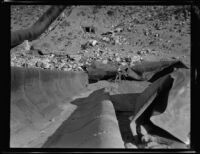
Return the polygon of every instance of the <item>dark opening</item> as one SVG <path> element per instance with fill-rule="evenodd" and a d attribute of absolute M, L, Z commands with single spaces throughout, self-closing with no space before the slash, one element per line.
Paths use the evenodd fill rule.
<path fill-rule="evenodd" d="M 83 27 L 84 32 L 87 33 L 95 33 L 95 28 L 94 27 L 86 26 L 88 27 Z"/>

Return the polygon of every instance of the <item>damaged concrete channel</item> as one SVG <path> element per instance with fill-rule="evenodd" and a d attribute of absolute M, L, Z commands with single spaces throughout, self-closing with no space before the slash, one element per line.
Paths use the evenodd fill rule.
<path fill-rule="evenodd" d="M 100 148 L 112 147 L 115 148 L 123 148 L 123 142 L 120 133 L 118 123 L 116 117 L 114 108 L 108 94 L 104 94 L 103 90 L 94 92 L 86 98 L 76 99 L 74 97 L 87 92 L 88 79 L 87 74 L 83 73 L 68 72 L 41 70 L 43 69 L 32 69 L 12 68 L 11 73 L 11 138 L 10 147 L 62 147 L 60 148 L 73 147 Z M 47 140 L 44 145 L 38 145 L 37 140 L 40 142 L 45 141 L 45 137 Z"/>
<path fill-rule="evenodd" d="M 156 140 L 159 143 L 165 144 L 165 148 L 185 148 L 189 139 L 188 135 L 190 131 L 189 118 L 190 108 L 189 99 L 185 99 L 185 97 L 189 98 L 188 83 L 189 85 L 189 71 L 182 66 L 180 69 L 180 62 L 164 64 L 158 71 L 158 66 L 153 69 L 144 68 L 146 77 L 143 82 L 136 80 L 116 82 L 105 81 L 105 86 L 99 81 L 95 83 L 89 83 L 89 78 L 94 76 L 89 72 L 68 72 L 30 68 L 26 68 L 12 67 L 11 72 L 11 115 L 10 124 L 11 128 L 10 137 L 10 147 L 16 147 L 58 148 L 147 148 L 148 143 L 143 143 L 144 138 L 151 136 L 152 142 Z M 159 77 L 152 83 L 148 80 Z M 146 128 L 146 133 L 140 129 L 142 127 Z M 169 72 L 169 67 L 173 67 L 172 72 Z M 98 73 L 93 71 L 97 77 Z M 116 88 L 110 86 L 114 84 Z M 161 71 L 166 71 L 165 74 Z M 140 73 L 139 75 L 145 76 Z"/>
<path fill-rule="evenodd" d="M 139 148 L 145 149 L 156 148 L 189 148 L 190 144 L 190 73 L 187 64 L 189 64 L 190 30 L 189 8 L 169 7 L 148 7 L 134 6 L 130 7 L 106 6 L 59 6 L 42 7 L 43 15 L 39 18 L 35 18 L 38 12 L 35 7 L 26 6 L 33 10 L 23 11 L 23 7 L 13 7 L 13 25 L 15 30 L 11 32 L 11 64 L 11 92 L 10 133 L 10 146 L 20 148 L 130 148 L 134 149 Z M 27 19 L 20 21 L 27 11 L 28 19 L 32 21 L 37 20 L 33 25 L 27 26 Z M 19 21 L 18 30 L 15 26 Z M 183 12 L 184 18 L 182 19 L 181 12 Z M 37 12 L 33 16 L 31 12 Z M 23 15 L 18 17 L 18 13 Z M 146 17 L 146 13 L 151 16 Z"/>

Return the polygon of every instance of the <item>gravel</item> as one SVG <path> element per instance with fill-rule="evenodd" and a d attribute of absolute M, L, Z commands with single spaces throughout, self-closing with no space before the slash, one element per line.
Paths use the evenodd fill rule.
<path fill-rule="evenodd" d="M 28 51 L 20 53 L 21 52 L 15 53 L 11 53 L 11 66 L 26 67 L 35 67 L 45 69 L 56 69 L 66 71 L 72 70 L 75 71 L 83 71 L 80 66 L 88 65 L 92 65 L 90 64 L 94 61 L 99 61 L 104 64 L 111 62 L 117 63 L 120 66 L 126 66 L 126 65 L 130 66 L 134 65 L 134 63 L 141 61 L 142 61 L 142 57 L 138 55 L 134 56 L 130 56 L 128 55 L 124 57 L 123 55 L 116 53 L 110 52 L 107 50 L 96 49 L 98 50 L 93 50 L 93 53 L 89 52 L 87 52 L 84 50 L 77 52 L 78 54 L 60 56 L 52 53 L 43 55 L 34 54 L 30 54 L 30 52 Z"/>

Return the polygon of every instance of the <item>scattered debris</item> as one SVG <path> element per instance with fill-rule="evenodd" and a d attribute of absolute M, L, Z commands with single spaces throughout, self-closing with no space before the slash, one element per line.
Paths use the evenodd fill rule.
<path fill-rule="evenodd" d="M 90 65 L 94 61 L 98 61 L 104 64 L 108 64 L 109 62 L 113 63 L 117 63 L 122 66 L 132 66 L 137 62 L 142 61 L 142 57 L 138 55 L 134 56 L 128 56 L 130 55 L 125 56 L 125 57 L 117 53 L 114 53 L 108 50 L 104 50 L 98 49 L 97 50 L 93 50 L 92 53 L 86 50 L 82 50 L 77 52 L 77 54 L 68 55 L 59 55 L 51 53 L 47 54 L 43 54 L 41 51 L 37 50 L 31 50 L 26 54 L 19 53 L 17 54 L 13 53 L 11 57 L 11 66 L 15 66 L 24 67 L 22 66 L 31 67 L 37 67 L 45 69 L 55 69 L 67 71 L 71 68 L 70 70 L 75 70 L 75 71 L 79 70 L 83 71 L 83 69 L 79 67 L 85 65 Z M 94 40 L 89 43 L 97 44 L 96 43 L 98 42 Z M 26 63 L 27 65 L 24 64 Z"/>
<path fill-rule="evenodd" d="M 145 49 L 137 51 L 137 54 L 142 55 L 144 55 L 150 53 L 150 50 L 148 49 Z"/>

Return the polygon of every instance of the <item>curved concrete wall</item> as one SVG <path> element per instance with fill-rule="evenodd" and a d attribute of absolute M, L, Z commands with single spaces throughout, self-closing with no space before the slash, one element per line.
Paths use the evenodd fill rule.
<path fill-rule="evenodd" d="M 42 147 L 49 148 L 124 148 L 124 143 L 121 136 L 119 128 L 118 121 L 116 117 L 115 110 L 111 101 L 109 100 L 110 98 L 109 94 L 104 92 L 104 89 L 101 89 L 94 92 L 85 99 L 81 99 L 78 101 L 72 103 L 77 105 L 78 107 L 69 118 L 69 119 L 65 121 L 47 141 Z"/>
<path fill-rule="evenodd" d="M 88 74 L 81 72 L 67 72 L 38 69 L 11 67 L 11 111 L 10 124 L 11 128 L 10 137 L 10 147 L 31 147 L 54 148 L 124 148 L 124 143 L 122 139 L 114 107 L 109 94 L 104 92 L 104 89 L 97 90 L 88 96 L 89 92 L 87 88 L 88 80 Z M 81 93 L 85 93 L 84 98 L 75 98 L 76 96 L 80 96 Z"/>
<path fill-rule="evenodd" d="M 40 130 L 44 128 L 46 124 L 53 118 L 58 115 L 64 110 L 63 107 L 67 104 L 69 104 L 73 97 L 83 91 L 87 84 L 88 80 L 87 74 L 83 73 L 68 72 L 54 71 L 38 69 L 25 69 L 14 67 L 11 70 L 11 145 L 15 145 L 14 141 L 12 137 L 24 132 L 26 130 Z"/>

